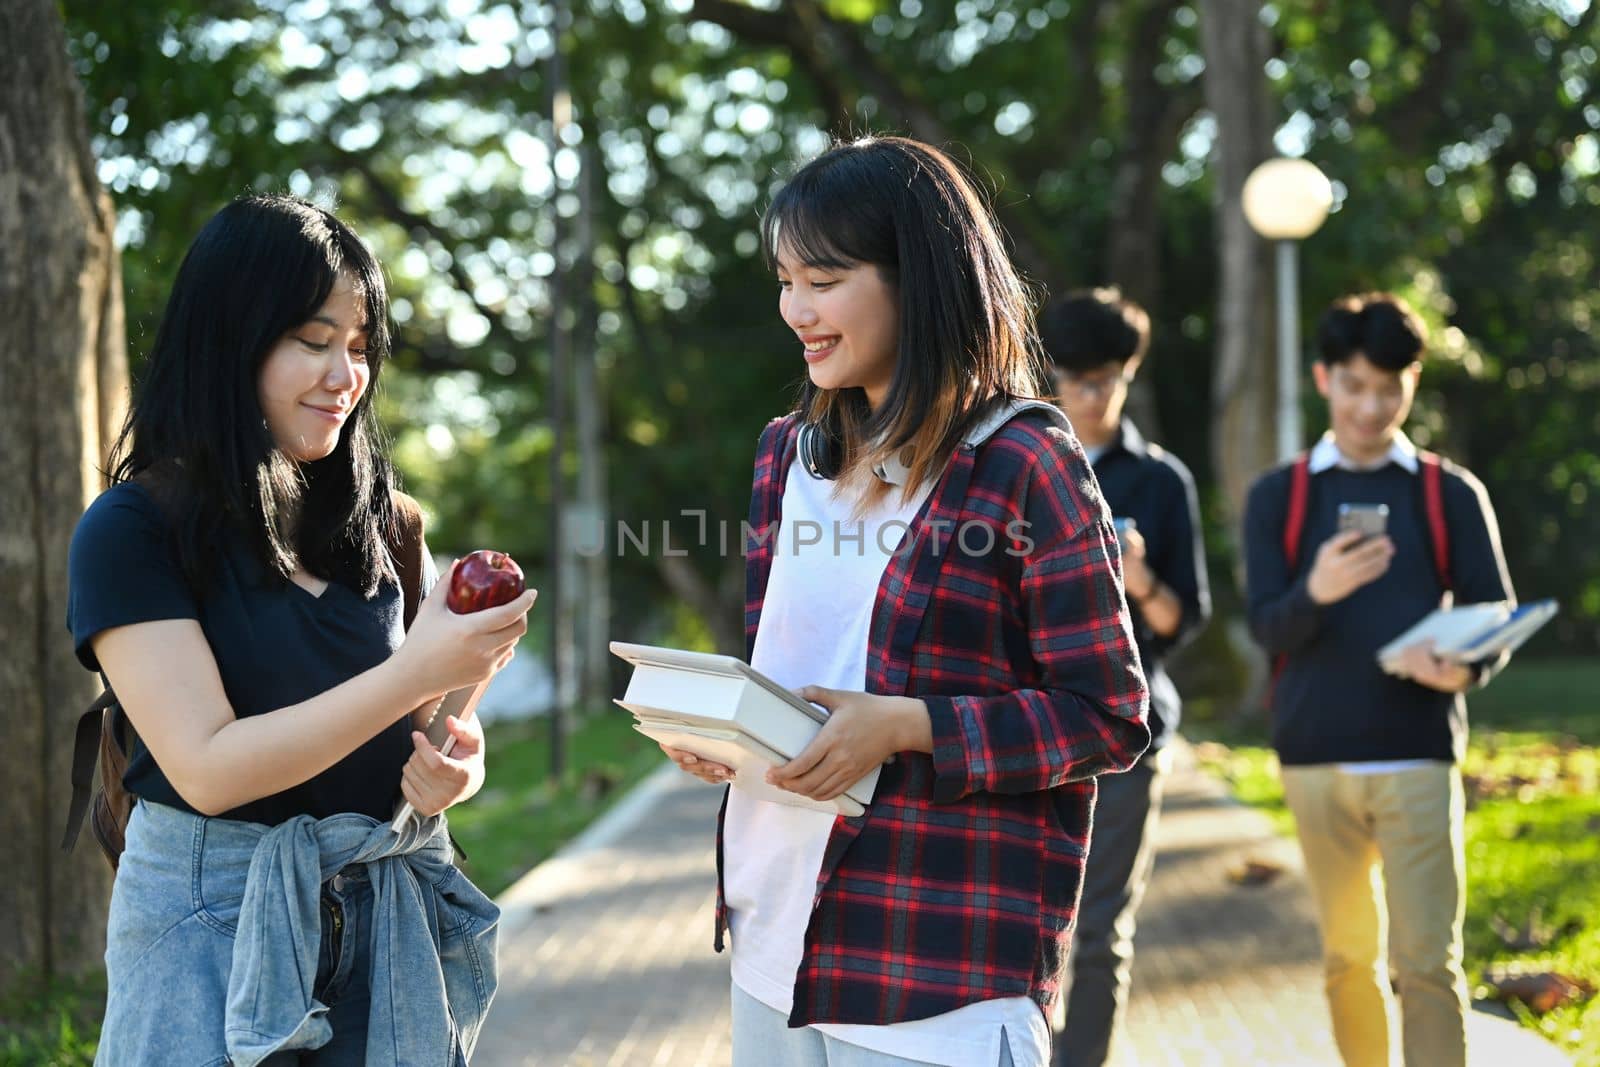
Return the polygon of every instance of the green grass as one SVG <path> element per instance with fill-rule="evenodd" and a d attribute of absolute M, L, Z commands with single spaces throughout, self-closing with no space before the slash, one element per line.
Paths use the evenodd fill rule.
<path fill-rule="evenodd" d="M 1600 745 L 1600 658 L 1536 661 L 1515 660 L 1486 688 L 1468 695 L 1472 728 L 1571 734 L 1587 745 Z"/>
<path fill-rule="evenodd" d="M 1485 967 L 1505 964 L 1564 973 L 1600 985 L 1600 747 L 1600 661 L 1515 662 L 1490 687 L 1469 697 L 1473 731 L 1463 772 L 1469 795 L 1466 835 L 1468 881 L 1465 950 L 1469 980 L 1479 983 Z M 1202 765 L 1228 782 L 1240 800 L 1267 812 L 1281 833 L 1293 834 L 1293 821 L 1284 804 L 1276 758 L 1259 734 L 1218 732 L 1196 740 Z M 1576 1067 L 1600 1067 L 1600 1001 L 1599 997 L 1536 1017 L 1521 1009 L 1518 1018 L 1575 1055 Z M 1538 948 L 1510 947 L 1496 930 L 1496 919 L 1521 932 L 1535 915 L 1543 943 Z"/>
<path fill-rule="evenodd" d="M 1294 822 L 1285 802 L 1278 774 L 1278 760 L 1273 750 L 1258 743 L 1248 743 L 1236 736 L 1225 742 L 1209 738 L 1194 738 L 1197 757 L 1202 767 L 1225 782 L 1238 800 L 1262 811 L 1268 815 L 1279 835 L 1293 836 Z"/>
<path fill-rule="evenodd" d="M 632 730 L 632 718 L 612 707 L 583 718 L 566 740 L 567 772 L 558 784 L 549 778 L 549 728 L 547 720 L 527 720 L 491 725 L 486 732 L 486 784 L 476 798 L 449 813 L 451 829 L 466 855 L 464 870 L 490 896 L 496 895 L 595 819 L 665 759 L 656 743 Z"/>
<path fill-rule="evenodd" d="M 59 981 L 42 990 L 38 982 L 23 978 L 16 983 L 17 990 L 0 1003 L 0 1067 L 89 1067 L 93 1062 L 105 996 L 104 975 L 96 974 L 76 982 Z"/>
<path fill-rule="evenodd" d="M 1553 971 L 1600 983 L 1600 810 L 1600 795 L 1589 795 L 1549 794 L 1528 801 L 1512 796 L 1480 802 L 1467 819 L 1468 904 L 1465 931 L 1468 976 L 1476 979 L 1489 964 L 1513 964 L 1539 971 Z M 1577 1054 L 1578 1067 L 1600 1067 L 1600 999 L 1559 1008 L 1540 1018 L 1521 1012 L 1522 1021 Z M 1536 909 L 1550 941 L 1539 949 L 1511 949 L 1495 930 L 1491 918 L 1497 916 L 1521 933 Z"/>

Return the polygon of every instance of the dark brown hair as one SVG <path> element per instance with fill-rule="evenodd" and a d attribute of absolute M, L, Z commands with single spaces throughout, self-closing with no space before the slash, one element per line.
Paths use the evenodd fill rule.
<path fill-rule="evenodd" d="M 1321 361 L 1329 367 L 1345 362 L 1357 354 L 1363 355 L 1375 366 L 1396 373 L 1423 358 L 1427 335 L 1426 325 L 1404 299 L 1386 292 L 1371 292 L 1339 298 L 1324 312 L 1317 331 L 1317 347 Z"/>
<path fill-rule="evenodd" d="M 1075 291 L 1049 303 L 1041 314 L 1039 327 L 1046 355 L 1058 369 L 1072 373 L 1084 373 L 1114 362 L 1135 369 L 1146 353 L 1150 339 L 1150 321 L 1148 313 L 1136 303 L 1123 297 L 1118 288 L 1105 287 Z"/>
<path fill-rule="evenodd" d="M 1033 322 L 1033 299 L 1011 262 L 1000 231 L 975 182 L 944 151 L 901 137 L 865 137 L 832 147 L 799 170 L 775 196 L 762 221 L 762 241 L 768 263 L 775 269 L 779 248 L 809 266 L 837 269 L 873 265 L 896 292 L 899 310 L 897 363 L 885 401 L 872 412 L 862 389 L 825 390 L 807 381 L 801 392 L 798 411 L 838 449 L 841 479 L 866 481 L 866 501 L 878 500 L 888 490 L 866 472 L 909 447 L 911 476 L 905 495 L 941 471 L 967 430 L 992 400 L 1042 396 L 1044 364 Z"/>

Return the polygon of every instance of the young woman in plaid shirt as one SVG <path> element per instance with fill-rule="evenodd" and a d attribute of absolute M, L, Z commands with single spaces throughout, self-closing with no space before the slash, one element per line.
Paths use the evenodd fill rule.
<path fill-rule="evenodd" d="M 719 824 L 718 942 L 732 932 L 734 1064 L 805 1067 L 916 1064 L 1045 1066 L 1050 1056 L 1045 1011 L 1055 999 L 1089 838 L 1096 775 L 1127 769 L 1148 745 L 1147 697 L 1122 590 L 1115 532 L 1080 446 L 1054 406 L 1024 401 L 1039 395 L 1043 377 L 1028 298 L 981 196 L 960 168 L 938 150 L 901 138 L 868 138 L 836 146 L 799 171 L 775 199 L 763 222 L 764 247 L 780 281 L 780 313 L 799 338 L 808 373 L 797 411 L 768 425 L 758 445 L 747 550 L 747 635 L 752 665 L 830 710 L 830 719 L 809 749 L 768 775 L 771 785 L 827 801 L 889 758 L 866 814 L 852 818 L 783 805 L 730 789 Z M 729 770 L 669 749 L 681 766 L 709 782 L 727 781 Z"/>

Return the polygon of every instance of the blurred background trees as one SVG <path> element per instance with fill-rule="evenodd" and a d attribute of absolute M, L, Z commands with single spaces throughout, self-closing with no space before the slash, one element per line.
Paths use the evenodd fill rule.
<path fill-rule="evenodd" d="M 1600 362 L 1595 234 L 1600 233 L 1600 48 L 1595 5 L 1579 0 L 1350 0 L 1337 4 L 1241 0 L 13 0 L 0 18 L 0 453 L 8 459 L 0 501 L 0 704 L 17 760 L 0 808 L 20 860 L 0 896 L 14 928 L 0 939 L 0 995 L 17 975 L 77 971 L 97 954 L 106 882 L 92 849 L 56 858 L 71 718 L 93 693 L 62 632 L 66 542 L 123 399 L 124 362 L 137 375 L 183 251 L 206 217 L 247 190 L 288 190 L 333 205 L 373 243 L 391 274 L 398 350 L 380 402 L 408 488 L 428 505 L 435 550 L 508 549 L 548 591 L 557 486 L 566 502 L 562 612 L 547 598 L 534 614 L 539 650 L 559 616 L 569 652 L 609 637 L 742 649 L 740 530 L 758 431 L 789 407 L 804 372 L 758 249 L 758 215 L 777 182 L 836 135 L 899 131 L 949 147 L 982 178 L 1039 294 L 1116 283 L 1151 310 L 1156 337 L 1130 408 L 1145 431 L 1188 461 L 1202 486 L 1219 620 L 1179 667 L 1195 720 L 1248 717 L 1251 656 L 1239 622 L 1235 524 L 1244 486 L 1272 460 L 1273 293 L 1263 247 L 1239 217 L 1238 189 L 1250 167 L 1272 153 L 1309 157 L 1335 181 L 1335 213 L 1302 251 L 1304 332 L 1330 298 L 1358 289 L 1394 288 L 1420 307 L 1435 335 L 1412 435 L 1482 476 L 1498 509 L 1511 571 L 1523 597 L 1560 596 L 1565 611 L 1525 654 L 1594 658 L 1600 634 Z M 520 841 L 530 808 L 485 795 L 461 824 L 486 811 Z M 591 654 L 581 704 L 602 703 L 607 657 Z M 1531 704 L 1560 702 L 1565 683 L 1513 694 Z M 538 812 L 571 815 L 568 795 L 551 789 Z M 1321 406 L 1307 393 L 1308 429 L 1321 432 Z M 502 864 L 510 876 L 532 859 L 513 849 Z M 553 412 L 572 415 L 558 451 Z"/>
<path fill-rule="evenodd" d="M 1545 651 L 1594 652 L 1600 629 L 1600 418 L 1593 235 L 1600 206 L 1595 8 L 1564 0 L 1437 0 L 1428 4 L 1141 0 L 570 0 L 565 4 L 479 0 L 159 0 L 137 4 L 66 3 L 71 53 L 86 87 L 93 148 L 119 211 L 132 365 L 136 372 L 185 244 L 224 200 L 249 189 L 287 189 L 332 202 L 374 243 L 391 271 L 400 350 L 384 403 L 406 481 L 434 510 L 434 544 L 447 551 L 493 543 L 546 573 L 553 471 L 579 476 L 575 439 L 552 466 L 552 326 L 571 326 L 574 381 L 592 373 L 600 405 L 613 634 L 740 647 L 741 561 L 718 551 L 717 523 L 744 517 L 752 445 L 764 421 L 786 410 L 802 373 L 757 248 L 756 219 L 773 186 L 836 133 L 892 130 L 950 146 L 988 182 L 1020 262 L 1043 292 L 1116 282 L 1152 310 L 1155 348 L 1132 408 L 1149 433 L 1189 461 L 1205 491 L 1215 578 L 1229 612 L 1235 517 L 1244 485 L 1271 458 L 1271 287 L 1260 244 L 1237 221 L 1237 185 L 1253 163 L 1274 152 L 1310 157 L 1336 181 L 1336 214 L 1303 251 L 1306 326 L 1334 295 L 1361 288 L 1396 288 L 1420 306 L 1436 334 L 1414 436 L 1475 469 L 1490 486 L 1520 592 L 1563 597 L 1564 616 L 1539 639 Z M 560 45 L 573 117 L 558 134 L 550 125 L 551 54 Z M 1241 673 L 1190 669 L 1220 711 L 1239 704 Z M 684 509 L 705 511 L 710 542 L 660 551 L 660 521 L 696 532 Z M 651 551 L 616 543 L 614 523 L 650 524 Z"/>

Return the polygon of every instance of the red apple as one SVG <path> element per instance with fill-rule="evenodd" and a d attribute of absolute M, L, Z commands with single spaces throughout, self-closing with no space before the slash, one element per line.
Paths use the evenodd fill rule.
<path fill-rule="evenodd" d="M 472 613 L 509 602 L 523 593 L 525 584 L 523 572 L 513 559 L 505 553 L 491 550 L 477 550 L 461 559 L 454 570 L 447 598 L 447 606 L 454 612 L 460 614 Z"/>

